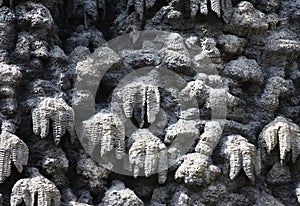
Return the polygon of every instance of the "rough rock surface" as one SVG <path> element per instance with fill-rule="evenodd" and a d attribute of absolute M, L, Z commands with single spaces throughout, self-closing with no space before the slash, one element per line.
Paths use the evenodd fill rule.
<path fill-rule="evenodd" d="M 123 0 L 39 0 L 0 0 L 0 112 L 1 136 L 0 155 L 0 205 L 61 205 L 65 206 L 120 205 L 215 205 L 219 206 L 232 205 L 277 205 L 300 206 L 300 168 L 299 163 L 300 137 L 300 0 L 294 0 Z M 89 123 L 89 118 L 95 114 L 100 116 L 89 129 L 90 133 L 83 138 L 83 122 Z M 121 112 L 116 109 L 116 90 L 119 96 Z M 113 114 L 119 119 L 116 123 L 103 114 Z M 110 154 L 103 165 L 99 159 Z M 94 144 L 93 153 L 88 149 L 92 140 Z M 260 172 L 253 171 L 259 167 Z"/>
<path fill-rule="evenodd" d="M 225 25 L 225 31 L 235 34 L 239 36 L 249 36 L 262 33 L 266 31 L 268 28 L 268 23 L 266 15 L 258 10 L 256 10 L 252 4 L 246 1 L 241 1 L 233 10 L 232 15 L 227 25 Z"/>
<path fill-rule="evenodd" d="M 133 191 L 127 188 L 125 188 L 124 184 L 121 182 L 113 182 L 112 185 L 113 183 L 112 187 L 107 190 L 103 199 L 103 203 L 99 205 L 107 206 L 111 205 L 122 206 L 141 206 L 145 205 L 143 203 L 136 195 Z"/>

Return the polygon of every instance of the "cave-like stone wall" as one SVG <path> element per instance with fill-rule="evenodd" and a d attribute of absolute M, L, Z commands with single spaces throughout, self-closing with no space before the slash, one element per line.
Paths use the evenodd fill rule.
<path fill-rule="evenodd" d="M 3 205 L 65 205 L 240 205 L 298 205 L 297 195 L 300 201 L 300 163 L 298 157 L 300 148 L 300 0 L 251 0 L 247 1 L 229 0 L 58 0 L 49 1 L 0 0 L 0 118 L 2 126 L 0 140 L 0 191 Z M 88 141 L 102 141 L 101 152 L 95 153 L 84 146 L 93 143 L 80 141 L 78 127 L 73 115 L 86 115 L 85 111 L 76 111 L 78 104 L 89 105 L 96 107 L 86 112 L 98 112 L 98 115 L 84 122 L 83 126 L 88 132 Z M 129 176 L 99 164 L 96 160 L 112 150 L 111 140 L 118 151 L 114 164 L 126 162 L 134 166 Z M 170 71 L 163 79 L 165 89 L 158 82 L 159 76 L 151 73 L 145 78 L 133 78 L 133 84 L 120 86 L 123 78 L 145 67 L 165 68 Z M 126 124 L 121 117 L 110 114 L 115 93 L 127 104 L 121 108 L 127 119 L 140 129 L 134 133 L 126 133 Z M 174 96 L 167 82 L 180 88 L 180 83 L 174 83 L 171 74 L 180 77 L 186 83 L 178 95 L 191 104 L 181 104 Z M 94 86 L 94 96 L 81 88 L 83 80 Z M 181 146 L 194 139 L 185 154 L 181 154 Z M 146 39 L 149 31 L 154 31 L 156 39 Z M 96 68 L 107 66 L 107 72 L 99 74 Z M 177 139 L 181 140 L 176 147 L 171 144 Z M 161 155 L 157 158 L 150 156 L 157 152 Z M 101 140 L 97 139 L 97 133 L 101 133 Z M 146 152 L 146 158 L 138 155 Z M 157 172 L 154 167 L 164 168 Z M 129 155 L 127 161 L 123 152 Z M 140 168 L 145 166 L 143 175 Z M 167 153 L 160 152 L 168 148 Z M 141 38 L 142 45 L 137 44 Z"/>

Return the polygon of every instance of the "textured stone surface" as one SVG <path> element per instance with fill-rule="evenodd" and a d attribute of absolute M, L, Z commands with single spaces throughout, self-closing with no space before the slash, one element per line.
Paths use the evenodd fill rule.
<path fill-rule="evenodd" d="M 246 39 L 238 37 L 239 36 L 228 34 L 224 35 L 221 35 L 218 39 L 218 41 L 217 41 L 221 48 L 224 53 L 230 55 L 238 55 L 242 54 L 247 43 Z"/>
<path fill-rule="evenodd" d="M 121 182 L 113 182 L 113 184 L 111 188 L 107 191 L 106 191 L 104 199 L 103 198 L 103 203 L 99 205 L 107 206 L 112 205 L 121 206 L 140 206 L 144 205 L 142 201 L 137 197 L 133 191 L 127 188 L 125 188 L 124 184 Z"/>
<path fill-rule="evenodd" d="M 279 205 L 296 206 L 300 197 L 299 137 L 300 111 L 300 23 L 300 0 L 219 0 L 206 1 L 198 0 L 96 0 L 46 1 L 0 0 L 0 116 L 2 144 L 0 150 L 1 167 L 0 205 L 15 205 L 23 199 L 26 206 L 39 199 L 43 202 L 37 205 L 51 205 L 44 197 L 50 197 L 58 202 L 52 205 L 75 206 L 102 205 L 214 205 L 218 206 L 233 205 Z M 131 81 L 136 85 L 134 93 L 128 88 L 118 103 L 126 103 L 119 108 L 127 112 L 127 116 L 118 114 L 125 128 L 125 133 L 116 136 L 118 124 L 111 124 L 102 112 L 113 113 L 115 92 Z M 89 142 L 81 140 L 82 123 L 96 113 L 102 117 L 91 129 L 91 135 L 98 134 L 95 128 L 101 128 L 101 135 L 96 137 L 102 140 L 93 154 L 85 149 Z M 101 156 L 100 148 L 107 154 L 118 148 L 123 154 L 105 165 L 96 162 Z M 162 78 L 155 76 L 141 77 L 143 67 L 152 67 L 159 71 L 163 68 L 171 72 Z M 63 101 L 63 108 L 56 104 L 38 105 L 44 99 L 59 98 Z M 153 30 L 166 32 L 155 36 L 147 35 L 139 30 Z M 137 129 L 148 130 L 146 137 L 138 132 L 133 142 L 130 138 Z M 164 170 L 156 170 L 159 158 L 164 159 Z M 39 107 L 41 114 L 32 119 L 31 111 Z M 229 136 L 237 136 L 244 141 L 227 142 Z M 115 172 L 116 166 L 129 167 L 127 172 Z M 66 118 L 70 112 L 74 109 L 76 121 Z M 67 122 L 75 125 L 77 134 L 67 128 Z M 261 163 L 260 173 L 253 172 L 255 163 Z M 134 172 L 129 170 L 130 161 L 137 165 Z M 233 168 L 237 170 L 230 175 L 229 162 L 233 162 Z M 30 201 L 28 195 L 36 192 L 38 196 Z M 132 31 L 137 31 L 126 36 L 119 36 Z M 25 161 L 29 147 L 28 163 Z M 28 172 L 27 167 L 37 168 Z M 228 147 L 224 154 L 224 143 Z M 162 153 L 158 158 L 157 152 Z"/>
<path fill-rule="evenodd" d="M 224 30 L 228 32 L 241 36 L 250 36 L 255 34 L 259 34 L 265 32 L 268 28 L 268 24 L 267 19 L 264 13 L 263 13 L 258 10 L 256 10 L 252 4 L 246 1 L 241 1 L 233 10 L 232 15 L 229 21 L 228 25 L 225 25 Z"/>

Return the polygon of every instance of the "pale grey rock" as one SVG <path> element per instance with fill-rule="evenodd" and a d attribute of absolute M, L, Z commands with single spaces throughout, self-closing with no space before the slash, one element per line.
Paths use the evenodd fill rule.
<path fill-rule="evenodd" d="M 164 142 L 169 144 L 169 143 L 173 142 L 175 138 L 183 138 L 183 137 L 188 140 L 189 136 L 197 138 L 199 136 L 199 132 L 197 126 L 197 122 L 192 120 L 187 120 L 181 119 L 176 123 L 174 124 L 169 126 L 166 130 L 166 134 L 165 137 Z"/>
<path fill-rule="evenodd" d="M 22 76 L 21 72 L 21 68 L 19 66 L 15 65 L 11 65 L 3 63 L 0 63 L 0 74 L 1 72 L 0 83 L 2 85 L 8 85 L 12 87 L 17 86 L 18 83 Z"/>
<path fill-rule="evenodd" d="M 76 113 L 79 117 L 82 117 L 81 121 L 75 121 L 75 128 L 77 127 L 76 131 L 78 132 L 79 131 L 78 128 L 82 127 L 82 121 L 89 119 L 91 115 L 92 115 L 96 112 L 95 111 L 93 103 L 94 99 L 94 95 L 88 90 L 76 90 L 78 91 L 74 91 L 74 94 L 72 100 L 72 107 Z M 79 138 L 81 134 L 77 134 Z"/>
<path fill-rule="evenodd" d="M 230 0 L 224 0 L 216 1 L 212 0 L 210 6 L 211 7 L 210 9 L 219 17 L 221 17 L 222 16 L 224 21 L 227 22 L 231 12 L 232 6 L 232 1 Z M 191 0 L 190 3 L 190 11 L 191 19 L 194 20 L 198 12 L 203 15 L 208 15 L 208 11 L 209 11 L 208 7 L 208 3 L 207 1 L 195 0 Z"/>
<path fill-rule="evenodd" d="M 123 105 L 123 110 L 127 118 L 131 118 L 133 117 L 137 120 L 141 129 L 145 125 L 144 115 L 148 116 L 147 117 L 147 123 L 152 123 L 155 121 L 156 117 L 159 112 L 160 108 L 160 93 L 157 85 L 149 84 L 145 82 L 135 82 L 125 86 L 122 91 Z"/>
<path fill-rule="evenodd" d="M 191 107 L 186 110 L 181 110 L 180 113 L 180 119 L 185 120 L 197 120 L 199 117 L 198 108 L 195 108 Z"/>
<path fill-rule="evenodd" d="M 104 159 L 110 159 L 107 153 L 114 152 L 117 159 L 122 159 L 125 153 L 125 128 L 123 123 L 119 117 L 116 114 L 108 112 L 100 112 L 83 122 L 83 129 L 86 134 L 84 134 L 88 142 L 86 148 L 90 154 L 95 153 Z M 100 149 L 96 147 L 101 144 Z M 112 160 L 107 160 L 110 162 Z"/>
<path fill-rule="evenodd" d="M 223 129 L 221 124 L 217 121 L 212 120 L 205 123 L 204 131 L 200 136 L 199 140 L 195 148 L 195 151 L 199 153 L 204 155 L 211 156 L 220 139 L 222 135 Z"/>
<path fill-rule="evenodd" d="M 228 63 L 224 65 L 224 69 L 222 72 L 222 74 L 230 78 L 236 79 L 237 80 L 241 82 L 254 82 L 259 84 L 263 84 L 264 79 L 264 75 L 261 68 L 254 59 L 249 59 L 241 55 L 238 59 L 231 61 Z"/>
<path fill-rule="evenodd" d="M 3 183 L 5 179 L 9 177 L 11 174 L 11 164 L 13 163 L 19 173 L 22 173 L 24 166 L 26 166 L 28 161 L 29 151 L 28 147 L 27 146 L 20 138 L 15 135 L 14 136 L 15 130 L 15 125 L 11 122 L 7 121 L 3 121 L 2 123 L 1 130 L 2 130 L 0 136 L 0 150 L 1 154 L 0 156 L 0 160 L 2 163 L 0 169 L 0 183 Z"/>
<path fill-rule="evenodd" d="M 230 93 L 228 85 L 221 76 L 217 75 L 208 75 L 204 73 L 199 73 L 193 78 L 196 80 L 188 82 L 185 88 L 181 91 L 181 95 L 187 98 L 191 101 L 195 97 L 197 100 L 199 105 L 211 109 L 211 118 L 222 119 L 226 117 L 228 107 L 229 108 L 234 108 L 240 101 L 240 99 L 234 96 Z"/>
<path fill-rule="evenodd" d="M 225 25 L 224 30 L 231 33 L 235 34 L 239 36 L 250 36 L 252 35 L 264 33 L 268 28 L 268 23 L 266 15 L 258 10 L 255 9 L 253 5 L 249 2 L 245 1 L 241 1 L 237 6 L 233 8 L 233 11 L 228 23 L 228 24 Z"/>
<path fill-rule="evenodd" d="M 30 172 L 31 176 L 29 178 L 21 179 L 17 181 L 12 190 L 11 198 L 10 203 L 11 206 L 16 206 L 24 202 L 26 206 L 27 205 L 33 205 L 35 204 L 44 205 L 48 206 L 53 205 L 57 206 L 60 205 L 61 199 L 60 201 L 61 196 L 59 191 L 53 183 L 39 173 L 38 169 L 34 168 L 30 168 L 29 172 Z M 31 197 L 35 195 L 33 194 L 37 194 L 37 198 L 33 198 Z"/>
<path fill-rule="evenodd" d="M 280 164 L 283 165 L 286 160 L 288 153 L 292 153 L 290 158 L 294 164 L 295 163 L 300 153 L 299 144 L 300 131 L 300 127 L 296 124 L 287 119 L 283 116 L 278 116 L 271 122 L 266 125 L 263 129 L 259 135 L 259 139 L 260 147 L 265 149 L 270 156 L 271 151 L 272 151 L 278 143 L 279 147 Z"/>
<path fill-rule="evenodd" d="M 227 137 L 226 137 L 223 142 L 224 146 L 224 153 L 229 165 L 230 165 L 230 169 L 229 175 L 230 179 L 234 179 L 239 173 L 242 167 L 244 171 L 248 178 L 254 182 L 255 178 L 255 174 L 258 175 L 260 174 L 261 166 L 260 158 L 260 154 L 257 152 L 256 148 L 253 144 L 249 143 L 247 139 L 239 135 L 231 135 Z"/>
<path fill-rule="evenodd" d="M 186 191 L 182 190 L 180 191 L 178 191 L 174 193 L 172 198 L 170 202 L 170 205 L 173 206 L 188 206 L 189 204 L 189 198 L 190 200 L 188 193 L 187 195 Z"/>
<path fill-rule="evenodd" d="M 67 131 L 69 132 L 72 143 L 75 139 L 74 116 L 75 116 L 74 111 L 65 101 L 63 98 L 59 97 L 49 98 L 42 98 L 40 102 L 37 105 L 32 111 L 32 116 L 33 130 L 34 134 L 39 136 L 44 139 L 49 133 L 50 123 L 52 123 L 53 132 L 54 140 L 55 144 L 59 144 L 60 141 Z"/>
<path fill-rule="evenodd" d="M 202 42 L 201 43 L 201 52 L 198 54 L 194 56 L 194 60 L 197 66 L 199 66 L 201 69 L 205 64 L 205 67 L 208 67 L 203 71 L 208 71 L 209 74 L 209 69 L 213 69 L 213 68 L 218 66 L 222 61 L 220 52 L 217 47 L 217 43 L 215 39 L 213 38 L 204 38 Z M 203 64 L 202 66 L 200 65 Z"/>
<path fill-rule="evenodd" d="M 192 19 L 194 19 L 198 11 L 199 10 L 201 14 L 207 15 L 208 13 L 208 8 L 207 1 L 190 1 L 190 5 L 191 15 Z M 220 1 L 211 1 L 211 8 L 220 18 L 221 12 L 221 8 Z"/>
<path fill-rule="evenodd" d="M 186 153 L 195 141 L 199 136 L 199 130 L 196 121 L 192 120 L 179 119 L 179 121 L 174 124 L 170 125 L 166 130 L 165 138 L 164 139 L 164 143 L 169 144 L 168 151 L 168 155 L 169 167 L 173 168 L 174 167 L 178 167 L 182 158 L 182 155 Z"/>
<path fill-rule="evenodd" d="M 158 180 L 159 184 L 164 184 L 167 178 L 168 168 L 168 152 L 165 145 L 159 138 L 154 135 L 147 129 L 139 129 L 130 136 L 129 140 L 132 144 L 129 150 L 129 161 L 133 175 L 136 179 L 140 175 L 145 175 L 147 178 L 153 174 L 158 173 Z"/>
<path fill-rule="evenodd" d="M 77 76 L 76 81 L 76 88 L 77 90 L 81 89 L 85 90 L 89 89 L 91 93 L 91 94 L 95 94 L 98 85 L 100 80 L 104 75 L 106 71 L 104 70 L 103 72 L 103 68 L 109 68 L 113 65 L 118 63 L 120 61 L 120 57 L 111 49 L 107 47 L 101 47 L 97 49 L 89 56 L 89 57 L 82 61 L 77 63 L 76 67 L 76 71 L 75 71 Z"/>
<path fill-rule="evenodd" d="M 136 195 L 133 191 L 125 187 L 124 183 L 123 183 L 119 181 L 114 181 L 111 187 L 111 188 L 106 191 L 105 196 L 102 201 L 102 204 L 98 205 L 101 206 L 108 206 L 112 205 L 119 206 L 143 206 L 144 204 Z"/>
<path fill-rule="evenodd" d="M 242 54 L 247 43 L 247 41 L 245 38 L 241 38 L 235 35 L 227 34 L 222 34 L 217 40 L 218 45 L 221 47 L 222 51 L 223 51 L 229 55 L 238 55 Z"/>
<path fill-rule="evenodd" d="M 183 37 L 176 33 L 171 33 L 165 37 L 163 50 L 162 48 L 160 51 L 160 55 L 162 56 L 162 66 L 166 66 L 168 68 L 177 68 L 186 67 L 190 64 L 190 60 L 188 50 L 185 48 L 184 41 Z"/>
<path fill-rule="evenodd" d="M 280 159 L 280 151 L 273 149 L 270 155 L 266 155 L 265 149 L 261 150 L 263 159 L 262 173 L 256 176 L 256 183 L 251 182 L 241 173 L 232 182 L 225 174 L 208 183 L 197 185 L 195 181 L 205 179 L 200 175 L 213 174 L 209 169 L 200 169 L 187 166 L 184 178 L 195 177 L 193 184 L 183 184 L 179 181 L 175 181 L 173 176 L 185 153 L 179 152 L 186 146 L 191 153 L 196 149 L 196 140 L 190 148 L 187 144 L 189 140 L 199 138 L 205 125 L 211 118 L 211 106 L 220 106 L 222 111 L 227 110 L 220 120 L 224 135 L 239 134 L 246 138 L 249 144 L 259 145 L 257 138 L 263 127 L 279 115 L 292 119 L 294 123 L 299 123 L 299 47 L 299 0 L 249 0 L 248 3 L 236 0 L 230 1 L 218 1 L 178 0 L 155 1 L 141 0 L 132 1 L 122 0 L 105 1 L 79 0 L 65 2 L 61 0 L 45 1 L 18 1 L 0 0 L 0 40 L 0 61 L 10 65 L 19 65 L 22 76 L 15 85 L 14 80 L 1 85 L 1 105 L 0 122 L 11 121 L 20 126 L 15 133 L 28 145 L 30 152 L 29 165 L 37 166 L 63 193 L 74 193 L 62 197 L 63 205 L 95 205 L 99 204 L 112 180 L 122 180 L 130 188 L 148 205 L 213 205 L 220 206 L 283 205 L 292 206 L 297 205 L 297 194 L 295 188 L 299 178 L 299 165 L 288 162 L 290 153 L 293 160 L 293 150 L 287 151 L 288 145 L 283 146 L 282 155 L 286 157 L 283 166 L 273 164 Z M 157 113 L 155 120 L 148 129 L 161 140 L 165 138 L 169 128 L 173 128 L 171 136 L 177 136 L 170 143 L 168 162 L 172 165 L 171 158 L 176 160 L 173 166 L 169 165 L 169 174 L 163 187 L 157 184 L 157 175 L 135 178 L 113 173 L 106 175 L 95 166 L 101 166 L 85 155 L 79 154 L 82 148 L 78 141 L 71 145 L 67 137 L 56 146 L 52 141 L 52 134 L 43 140 L 32 134 L 30 110 L 36 106 L 39 97 L 46 98 L 60 94 L 70 106 L 73 97 L 73 106 L 77 114 L 76 128 L 80 134 L 82 122 L 109 105 L 112 91 L 126 75 L 145 66 L 158 66 L 167 65 L 191 86 L 186 103 L 193 101 L 197 104 L 182 104 L 170 92 L 160 88 L 160 107 L 164 112 Z M 97 48 L 105 45 L 104 38 L 110 40 L 121 34 L 144 29 L 173 32 L 169 35 L 161 36 L 138 45 L 143 36 L 133 35 L 133 46 L 138 46 L 139 50 L 130 49 L 117 54 L 106 48 Z M 208 158 L 208 165 L 215 165 L 225 171 L 226 163 L 221 155 L 221 144 L 216 145 L 215 136 L 219 136 L 217 131 L 212 135 L 203 135 L 199 150 Z M 3 205 L 10 205 L 8 195 L 15 181 L 26 175 L 12 171 L 11 175 L 0 187 L 3 199 Z M 279 129 L 270 130 L 281 134 L 282 140 L 287 140 L 286 136 L 294 136 L 284 125 Z M 271 182 L 281 177 L 288 174 L 288 169 L 293 178 L 288 182 L 277 184 Z M 206 16 L 198 7 L 202 3 L 209 10 Z M 261 69 L 262 76 L 248 72 Z M 225 69 L 230 71 L 234 70 L 236 75 L 222 73 Z M 14 108 L 14 112 L 2 114 L 9 107 Z M 197 72 L 200 77 L 202 72 L 207 73 L 200 78 L 193 78 Z M 124 166 L 122 161 L 110 166 Z M 214 143 L 207 149 L 205 143 Z M 118 47 L 123 46 L 124 41 L 119 43 Z M 217 17 L 221 11 L 222 19 Z M 221 74 L 227 78 L 216 77 Z M 195 19 L 190 18 L 192 11 Z M 68 187 L 70 192 L 63 192 Z M 176 146 L 172 144 L 179 139 Z M 187 127 L 187 131 L 179 132 Z M 199 176 L 195 171 L 201 171 Z"/>
<path fill-rule="evenodd" d="M 183 163 L 180 165 L 175 174 L 175 179 L 183 179 L 184 183 L 188 184 L 189 185 L 197 185 L 199 186 L 208 185 L 213 182 L 214 182 L 216 178 L 220 175 L 221 171 L 220 170 L 217 166 L 211 164 L 211 161 L 208 156 L 202 154 L 196 153 L 192 153 L 185 155 L 183 158 Z"/>
<path fill-rule="evenodd" d="M 68 206 L 92 206 L 90 204 L 80 203 L 74 201 L 70 201 L 67 205 Z"/>
<path fill-rule="evenodd" d="M 74 48 L 70 54 L 70 56 L 74 62 L 77 62 L 84 61 L 91 53 L 88 47 L 84 46 L 76 46 L 78 47 Z"/>

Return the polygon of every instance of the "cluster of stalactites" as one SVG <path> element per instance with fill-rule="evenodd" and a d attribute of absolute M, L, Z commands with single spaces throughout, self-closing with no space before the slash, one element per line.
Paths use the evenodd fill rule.
<path fill-rule="evenodd" d="M 29 178 L 21 179 L 17 181 L 12 189 L 10 204 L 11 206 L 15 206 L 20 205 L 23 201 L 26 206 L 32 205 L 47 206 L 59 206 L 61 201 L 61 196 L 59 191 L 53 183 L 39 173 L 39 171 L 35 168 L 30 168 L 31 175 Z"/>
<path fill-rule="evenodd" d="M 86 131 L 88 136 L 88 143 L 87 147 L 89 152 L 92 153 L 95 148 L 100 145 L 100 151 L 96 151 L 102 158 L 108 153 L 115 150 L 115 154 L 117 159 L 122 159 L 124 155 L 125 149 L 125 129 L 123 123 L 120 118 L 116 115 L 112 113 L 104 113 L 100 112 L 93 116 L 88 120 L 84 121 L 83 124 L 84 131 Z"/>
<path fill-rule="evenodd" d="M 262 147 L 266 149 L 268 154 L 270 154 L 272 150 L 277 146 L 275 145 L 279 145 L 279 146 L 280 161 L 282 165 L 286 159 L 287 154 L 291 151 L 291 158 L 293 163 L 295 163 L 300 153 L 300 142 L 298 138 L 300 138 L 300 130 L 299 126 L 289 121 L 284 117 L 282 116 L 278 116 L 277 118 L 265 126 L 259 136 L 259 140 Z"/>
<path fill-rule="evenodd" d="M 49 132 L 50 123 L 52 122 L 54 139 L 55 144 L 59 144 L 60 141 L 67 130 L 71 137 L 72 142 L 75 138 L 74 119 L 74 111 L 62 98 L 58 97 L 44 97 L 38 104 L 36 108 L 32 110 L 33 131 L 35 135 L 39 135 L 41 138 L 45 138 Z"/>
<path fill-rule="evenodd" d="M 223 151 L 227 160 L 229 161 L 230 170 L 229 175 L 230 179 L 233 179 L 238 176 L 239 173 L 242 167 L 249 180 L 250 179 L 254 182 L 255 178 L 255 174 L 259 174 L 260 172 L 260 162 L 259 158 L 260 156 L 256 149 L 256 147 L 252 144 L 248 142 L 248 140 L 240 135 L 231 135 L 226 137 L 223 143 L 223 147 L 224 151 Z"/>

